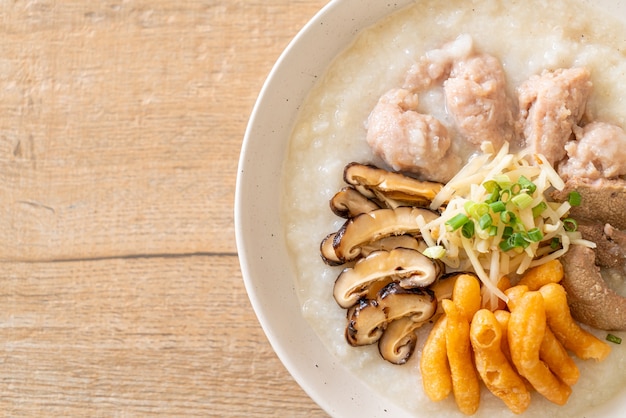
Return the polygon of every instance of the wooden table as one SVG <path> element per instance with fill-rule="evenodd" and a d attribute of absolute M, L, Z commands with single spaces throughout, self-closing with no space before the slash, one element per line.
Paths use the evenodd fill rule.
<path fill-rule="evenodd" d="M 247 120 L 261 86 L 277 57 L 299 29 L 325 4 L 325 0 L 45 0 L 23 1 L 0 1 L 0 323 L 0 415 L 5 416 L 247 416 L 326 416 L 291 378 L 270 347 L 251 308 L 242 281 L 234 239 L 233 206 L 238 157 Z"/>

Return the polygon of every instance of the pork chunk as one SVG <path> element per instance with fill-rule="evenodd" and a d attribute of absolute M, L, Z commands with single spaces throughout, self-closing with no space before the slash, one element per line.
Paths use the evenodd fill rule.
<path fill-rule="evenodd" d="M 501 64 L 495 57 L 485 54 L 478 54 L 474 51 L 472 38 L 468 35 L 461 35 L 455 40 L 444 45 L 440 48 L 428 51 L 407 73 L 403 87 L 412 92 L 420 92 L 443 83 L 444 94 L 446 101 L 446 108 L 454 121 L 461 138 L 476 148 L 486 141 L 491 142 L 495 149 L 499 149 L 504 141 L 510 141 L 514 133 L 512 104 L 507 96 L 505 75 Z"/>
<path fill-rule="evenodd" d="M 450 152 L 451 141 L 446 128 L 437 119 L 430 115 L 421 114 L 417 112 L 418 99 L 416 94 L 404 89 L 392 89 L 382 96 L 370 114 L 367 123 L 367 134 L 366 139 L 375 154 L 381 158 L 395 170 L 414 173 L 424 179 L 440 182 L 446 182 L 461 168 L 461 159 Z"/>
<path fill-rule="evenodd" d="M 444 87 L 447 109 L 453 117 L 463 138 L 473 145 L 479 146 L 484 142 L 491 142 L 496 150 L 500 148 L 504 141 L 510 141 L 513 136 L 513 114 L 511 108 L 511 104 L 506 92 L 506 83 L 504 71 L 499 60 L 485 53 L 455 62 L 449 77 L 444 83 Z"/>
<path fill-rule="evenodd" d="M 545 71 L 540 75 L 533 76 L 518 88 L 519 110 L 520 114 L 518 121 L 527 145 L 533 152 L 542 154 L 554 165 L 566 156 L 565 144 L 572 137 L 574 127 L 579 124 L 584 114 L 587 100 L 591 92 L 592 87 L 589 70 L 582 68 L 572 68 L 570 69 L 558 69 L 554 71 Z"/>
<path fill-rule="evenodd" d="M 441 48 L 430 50 L 423 56 L 410 68 L 405 77 L 403 88 L 413 91 L 421 91 L 426 89 L 448 77 L 454 62 L 469 57 L 473 52 L 473 41 L 470 35 L 462 35 L 453 41 L 445 44 Z"/>
<path fill-rule="evenodd" d="M 589 179 L 610 178 L 626 175 L 626 134 L 621 127 L 612 124 L 601 122 L 592 122 L 580 129 L 576 140 L 570 141 L 564 146 L 568 157 L 558 168 L 559 174 L 564 178 L 576 176 L 584 177 Z"/>

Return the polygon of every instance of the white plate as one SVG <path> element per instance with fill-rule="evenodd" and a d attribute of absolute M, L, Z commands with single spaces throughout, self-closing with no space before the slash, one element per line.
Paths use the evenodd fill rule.
<path fill-rule="evenodd" d="M 310 21 L 293 40 L 275 65 L 261 92 L 250 119 L 245 136 L 239 163 L 235 207 L 236 240 L 245 285 L 254 310 L 274 350 L 289 372 L 310 397 L 333 417 L 408 417 L 412 415 L 372 391 L 357 379 L 331 356 L 301 313 L 301 307 L 295 291 L 294 274 L 287 250 L 279 211 L 281 175 L 283 160 L 299 105 L 336 55 L 354 40 L 355 36 L 364 28 L 393 12 L 415 1 L 409 0 L 390 1 L 372 0 L 336 0 L 331 2 Z M 619 397 L 586 417 L 605 417 L 616 416 L 626 408 L 626 400 Z M 626 1 L 603 0 L 596 3 L 621 16 L 626 16 Z"/>

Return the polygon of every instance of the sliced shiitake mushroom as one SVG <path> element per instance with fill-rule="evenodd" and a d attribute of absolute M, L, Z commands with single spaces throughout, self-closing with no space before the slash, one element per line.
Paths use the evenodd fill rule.
<path fill-rule="evenodd" d="M 398 173 L 386 170 L 370 165 L 355 163 L 349 163 L 344 170 L 344 181 L 353 186 L 363 194 L 371 198 L 375 197 L 384 201 L 401 202 L 415 206 L 429 206 L 431 202 L 443 186 L 441 183 L 423 181 Z M 392 202 L 391 207 L 395 207 Z"/>
<path fill-rule="evenodd" d="M 376 300 L 361 299 L 354 306 L 349 309 L 347 314 L 348 322 L 345 334 L 346 339 L 351 346 L 359 346 L 372 344 L 378 341 L 383 334 L 387 324 L 387 318 L 385 313 Z"/>
<path fill-rule="evenodd" d="M 430 276 L 423 274 L 416 274 L 404 275 L 399 279 L 399 283 L 401 287 L 407 288 L 424 287 L 428 286 L 434 282 L 430 282 Z M 429 258 L 425 256 L 432 264 L 433 268 L 435 272 L 435 279 L 441 276 L 445 270 L 445 264 L 441 260 Z"/>
<path fill-rule="evenodd" d="M 349 186 L 343 188 L 332 197 L 329 203 L 332 211 L 338 216 L 344 218 L 349 218 L 378 209 L 381 207 L 375 202 L 369 199 L 354 188 L 354 187 Z"/>
<path fill-rule="evenodd" d="M 406 234 L 419 234 L 420 230 L 418 219 L 421 215 L 426 223 L 435 219 L 440 215 L 428 209 L 413 207 L 400 207 L 395 209 L 380 209 L 359 215 L 346 221 L 342 227 L 338 230 L 333 240 L 333 245 L 337 258 L 344 262 L 356 259 L 361 253 L 362 246 L 387 236 Z"/>
<path fill-rule="evenodd" d="M 383 288 L 395 280 L 391 277 L 387 277 L 380 280 L 373 282 L 367 287 L 366 291 L 363 296 L 363 298 L 372 299 L 377 299 L 378 295 Z"/>
<path fill-rule="evenodd" d="M 375 251 L 382 250 L 391 250 L 395 248 L 410 248 L 422 252 L 427 248 L 427 244 L 423 241 L 412 235 L 408 234 L 403 234 L 401 235 L 388 236 L 364 245 L 361 248 L 361 256 L 365 257 Z"/>
<path fill-rule="evenodd" d="M 418 337 L 415 331 L 429 321 L 417 322 L 408 317 L 404 317 L 390 322 L 378 342 L 378 347 L 380 355 L 386 360 L 394 364 L 400 365 L 405 363 L 413 353 L 416 346 Z"/>
<path fill-rule="evenodd" d="M 350 307 L 367 292 L 371 284 L 387 278 L 399 279 L 401 287 L 426 287 L 433 283 L 441 275 L 443 268 L 440 263 L 425 256 L 417 250 L 400 247 L 389 251 L 381 250 L 373 252 L 368 256 L 357 261 L 353 267 L 348 267 L 341 272 L 335 282 L 333 295 L 337 303 L 344 308 Z"/>
<path fill-rule="evenodd" d="M 427 248 L 427 244 L 423 241 L 412 235 L 408 234 L 393 236 L 388 236 L 363 245 L 361 249 L 360 257 L 366 257 L 375 251 L 384 250 L 388 251 L 400 247 L 413 249 L 422 252 Z M 332 266 L 338 266 L 345 263 L 338 259 L 333 246 L 333 242 L 336 232 L 333 232 L 325 237 L 322 241 L 320 247 L 321 257 L 326 264 Z"/>
<path fill-rule="evenodd" d="M 437 301 L 435 297 L 434 292 L 427 288 L 413 288 L 407 289 L 402 287 L 396 282 L 392 282 L 383 288 L 379 293 L 377 301 L 379 306 L 385 313 L 388 321 L 392 321 L 404 317 L 409 317 L 415 322 L 421 322 L 429 320 L 435 314 L 437 306 Z"/>
<path fill-rule="evenodd" d="M 324 263 L 330 266 L 338 266 L 345 263 L 337 257 L 335 250 L 333 246 L 333 241 L 337 233 L 333 232 L 333 233 L 327 235 L 322 241 L 320 245 L 320 252 L 322 259 Z"/>

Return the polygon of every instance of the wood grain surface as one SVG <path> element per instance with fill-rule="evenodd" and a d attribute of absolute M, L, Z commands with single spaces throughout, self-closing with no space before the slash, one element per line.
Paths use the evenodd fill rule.
<path fill-rule="evenodd" d="M 0 360 L 0 415 L 13 417 L 84 416 L 128 417 L 141 416 L 308 416 L 326 416 L 296 384 L 274 354 L 261 329 L 243 287 L 234 238 L 233 207 L 237 163 L 245 127 L 257 95 L 274 62 L 293 36 L 327 2 L 320 0 L 106 0 L 0 1 Z"/>

